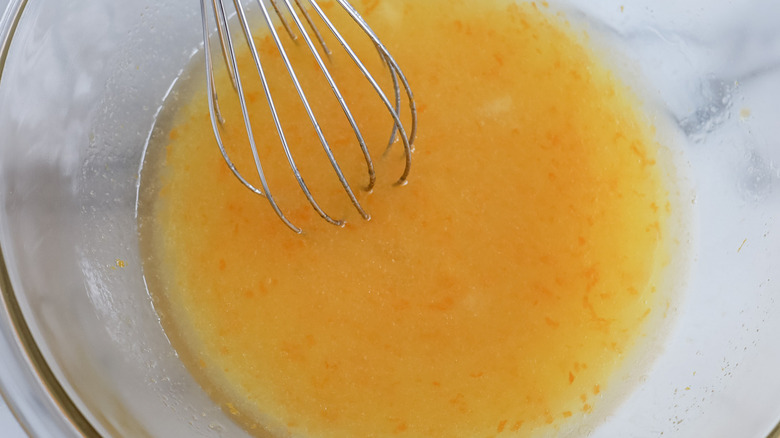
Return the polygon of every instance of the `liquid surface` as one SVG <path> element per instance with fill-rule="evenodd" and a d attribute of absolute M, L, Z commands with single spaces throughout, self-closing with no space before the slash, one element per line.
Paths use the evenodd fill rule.
<path fill-rule="evenodd" d="M 291 94 L 278 98 L 299 165 L 325 210 L 349 222 L 343 229 L 327 224 L 307 205 L 286 166 L 278 141 L 270 135 L 259 140 L 264 167 L 280 205 L 306 233 L 296 236 L 281 223 L 264 199 L 248 191 L 231 175 L 214 142 L 205 96 L 197 95 L 178 111 L 158 168 L 148 170 L 149 214 L 140 221 L 148 253 L 147 272 L 157 276 L 150 285 L 173 345 L 215 399 L 251 431 L 310 437 L 357 437 L 380 436 L 437 437 L 526 436 L 564 429 L 583 422 L 620 387 L 612 379 L 630 353 L 653 335 L 671 295 L 656 289 L 669 258 L 671 207 L 653 133 L 636 99 L 582 42 L 586 39 L 540 5 L 503 3 L 471 5 L 442 0 L 364 2 L 364 14 L 406 72 L 419 104 L 420 130 L 409 183 L 401 188 L 392 185 L 402 169 L 401 144 L 381 158 L 391 122 L 386 116 L 363 118 L 360 122 L 376 157 L 378 184 L 371 194 L 358 194 L 373 220 L 363 222 L 348 202 L 307 125 Z M 338 111 L 328 110 L 328 88 L 319 86 L 307 91 L 321 109 L 321 121 L 353 186 L 366 185 L 367 176 L 353 137 Z M 219 73 L 226 139 L 233 160 L 246 176 L 253 167 L 238 111 L 230 100 L 226 75 Z M 273 131 L 257 81 L 247 81 L 258 136 Z M 368 89 L 347 86 L 355 114 L 385 114 Z M 333 63 L 341 84 L 361 83 L 344 59 L 334 55 Z M 274 54 L 270 40 L 258 35 L 261 53 Z M 280 66 L 269 66 L 269 77 L 284 77 Z M 302 68 L 303 82 L 317 77 Z"/>

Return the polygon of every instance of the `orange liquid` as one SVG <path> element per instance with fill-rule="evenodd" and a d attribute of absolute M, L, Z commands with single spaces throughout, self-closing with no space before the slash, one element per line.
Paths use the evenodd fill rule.
<path fill-rule="evenodd" d="M 160 272 L 160 289 L 152 291 L 175 347 L 212 395 L 250 429 L 309 437 L 449 437 L 526 436 L 583 422 L 606 394 L 619 389 L 609 379 L 649 331 L 648 316 L 662 313 L 670 295 L 655 290 L 668 258 L 670 204 L 652 130 L 633 95 L 562 20 L 533 5 L 465 5 L 458 1 L 364 1 L 365 15 L 407 73 L 420 108 L 420 130 L 409 184 L 393 187 L 402 167 L 399 143 L 385 159 L 380 156 L 391 125 L 387 116 L 359 119 L 377 160 L 378 184 L 371 194 L 358 194 L 373 220 L 360 220 L 333 175 L 292 94 L 281 93 L 277 101 L 305 178 L 326 210 L 349 223 L 342 229 L 325 223 L 307 206 L 282 157 L 257 81 L 246 80 L 265 169 L 280 207 L 306 232 L 298 236 L 284 227 L 264 199 L 243 188 L 228 170 L 214 142 L 205 97 L 199 94 L 179 110 L 155 185 L 159 190 L 144 225 L 151 249 L 148 269 Z M 318 115 L 354 188 L 366 184 L 365 170 L 352 135 L 323 85 L 307 91 L 323 114 Z M 232 157 L 245 176 L 254 168 L 224 72 L 217 75 L 226 122 L 224 135 Z M 368 89 L 346 87 L 356 114 L 385 114 Z M 331 61 L 342 85 L 362 83 L 343 56 Z M 294 50 L 304 83 L 316 81 L 312 62 Z M 281 67 L 266 60 L 270 78 L 285 77 Z M 268 37 L 257 36 L 263 54 L 275 53 Z"/>

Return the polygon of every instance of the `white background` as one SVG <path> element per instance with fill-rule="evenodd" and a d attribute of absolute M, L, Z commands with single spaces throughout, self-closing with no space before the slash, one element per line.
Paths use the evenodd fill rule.
<path fill-rule="evenodd" d="M 0 398 L 0 435 L 4 438 L 23 438 L 27 436 L 18 424 L 2 398 Z M 5 4 L 5 0 L 0 0 L 0 3 Z"/>

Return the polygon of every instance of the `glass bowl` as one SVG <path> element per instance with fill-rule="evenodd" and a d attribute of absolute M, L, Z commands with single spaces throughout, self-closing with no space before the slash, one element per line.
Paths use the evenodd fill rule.
<path fill-rule="evenodd" d="M 136 208 L 140 169 L 146 145 L 165 97 L 201 43 L 199 8 L 192 1 L 13 0 L 0 21 L 0 249 L 0 390 L 29 434 L 44 437 L 104 436 L 108 437 L 249 436 L 204 393 L 179 360 L 161 327 L 145 285 L 137 237 Z M 662 349 L 634 380 L 641 382 L 602 423 L 580 427 L 575 436 L 767 437 L 780 435 L 780 201 L 780 26 L 780 3 L 769 0 L 733 2 L 579 1 L 551 2 L 572 20 L 585 26 L 592 39 L 613 53 L 619 68 L 633 77 L 643 98 L 671 128 L 659 135 L 672 150 L 680 176 L 680 196 L 689 206 L 685 252 L 675 260 L 687 281 Z"/>

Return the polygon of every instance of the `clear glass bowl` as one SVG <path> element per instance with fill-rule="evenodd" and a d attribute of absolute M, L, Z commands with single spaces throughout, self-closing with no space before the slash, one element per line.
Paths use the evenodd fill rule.
<path fill-rule="evenodd" d="M 135 217 L 139 170 L 146 144 L 164 97 L 201 42 L 199 10 L 193 1 L 13 0 L 0 22 L 0 283 L 0 389 L 26 430 L 35 436 L 238 436 L 248 436 L 205 395 L 181 364 L 162 330 L 143 281 Z M 574 1 L 552 2 L 574 21 L 585 21 L 592 38 L 615 52 L 621 69 L 633 73 L 644 97 L 673 126 L 662 138 L 673 150 L 681 178 L 681 197 L 690 203 L 688 251 L 675 261 L 686 268 L 687 284 L 661 353 L 640 377 L 641 383 L 602 424 L 582 427 L 576 434 L 597 436 L 776 437 L 780 412 L 780 150 L 780 3 L 770 0 L 738 2 Z"/>

